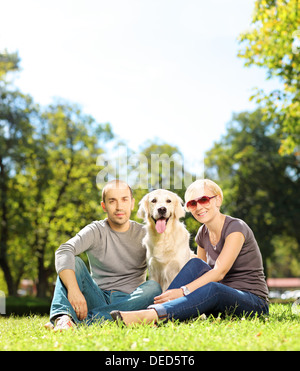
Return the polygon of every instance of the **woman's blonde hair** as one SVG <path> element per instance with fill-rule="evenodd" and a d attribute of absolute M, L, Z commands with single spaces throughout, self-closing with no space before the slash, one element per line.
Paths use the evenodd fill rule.
<path fill-rule="evenodd" d="M 189 202 L 191 200 L 195 199 L 204 195 L 204 189 L 205 187 L 209 189 L 214 195 L 216 195 L 220 196 L 222 202 L 223 200 L 223 193 L 221 189 L 216 183 L 209 179 L 199 179 L 192 183 L 187 189 L 185 193 L 185 203 Z"/>

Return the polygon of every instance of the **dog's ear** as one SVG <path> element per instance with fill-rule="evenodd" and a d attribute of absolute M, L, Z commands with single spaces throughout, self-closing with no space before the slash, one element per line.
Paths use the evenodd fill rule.
<path fill-rule="evenodd" d="M 147 193 L 142 199 L 139 204 L 139 208 L 137 212 L 137 217 L 144 220 L 146 219 L 149 213 L 148 206 L 148 194 Z"/>
<path fill-rule="evenodd" d="M 179 219 L 184 217 L 185 215 L 185 211 L 183 205 L 184 205 L 183 201 L 180 197 L 176 195 L 175 212 L 175 216 Z"/>

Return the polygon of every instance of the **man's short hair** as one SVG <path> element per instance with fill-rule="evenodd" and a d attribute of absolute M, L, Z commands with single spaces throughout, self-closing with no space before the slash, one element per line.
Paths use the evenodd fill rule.
<path fill-rule="evenodd" d="M 104 187 L 102 191 L 102 200 L 105 204 L 106 191 L 107 193 L 108 188 L 112 188 L 113 185 L 116 190 L 118 188 L 122 188 L 122 186 L 127 186 L 130 191 L 131 199 L 133 198 L 133 193 L 131 187 L 124 181 L 117 179 L 115 180 L 109 181 Z"/>

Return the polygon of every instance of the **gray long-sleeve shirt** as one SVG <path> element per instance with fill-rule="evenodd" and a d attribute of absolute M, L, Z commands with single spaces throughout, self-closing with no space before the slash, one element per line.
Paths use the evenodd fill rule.
<path fill-rule="evenodd" d="M 75 256 L 80 254 L 86 252 L 89 262 L 91 274 L 93 278 L 100 288 L 104 290 L 115 290 L 130 293 L 145 281 L 146 277 L 146 248 L 141 244 L 146 232 L 143 225 L 131 220 L 129 231 L 123 232 L 117 232 L 111 229 L 106 218 L 105 220 L 95 221 L 83 228 L 77 235 L 61 245 L 57 250 L 55 254 L 55 262 L 56 270 L 58 274 L 65 269 L 71 269 L 75 271 Z"/>

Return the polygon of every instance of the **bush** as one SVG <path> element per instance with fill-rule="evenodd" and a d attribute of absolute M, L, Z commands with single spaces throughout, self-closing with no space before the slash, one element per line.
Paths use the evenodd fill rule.
<path fill-rule="evenodd" d="M 43 299 L 32 297 L 7 297 L 6 300 L 6 316 L 12 315 L 12 314 L 20 316 L 28 315 L 33 314 L 38 314 L 42 315 L 49 314 L 50 311 L 51 299 Z"/>

